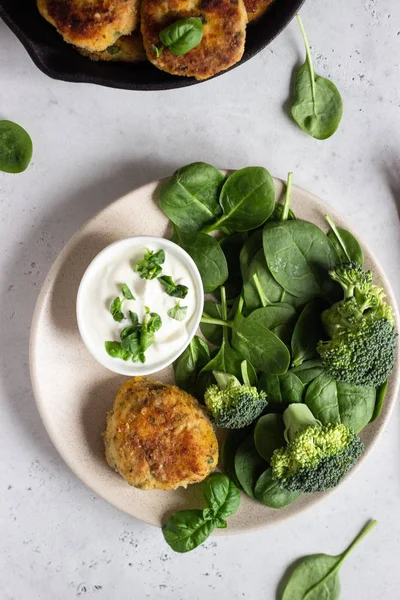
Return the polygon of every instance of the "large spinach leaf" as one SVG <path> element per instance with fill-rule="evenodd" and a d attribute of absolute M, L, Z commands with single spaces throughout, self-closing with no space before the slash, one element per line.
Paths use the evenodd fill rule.
<path fill-rule="evenodd" d="M 307 389 L 305 397 L 305 402 L 313 414 L 316 419 L 320 420 L 323 424 L 336 423 L 342 423 L 350 427 L 357 432 L 361 431 L 370 421 L 374 412 L 376 397 L 376 389 L 372 387 L 367 387 L 336 381 L 326 373 L 324 372 L 311 382 Z"/>
<path fill-rule="evenodd" d="M 273 277 L 285 290 L 299 299 L 299 304 L 304 304 L 315 297 L 331 297 L 335 292 L 336 286 L 329 276 L 329 271 L 337 264 L 338 258 L 332 245 L 322 230 L 312 223 L 300 220 L 293 220 L 276 223 L 266 223 L 263 232 L 263 243 L 265 256 L 268 267 Z"/>
<path fill-rule="evenodd" d="M 160 191 L 160 207 L 170 220 L 181 230 L 186 233 L 197 232 L 220 216 L 222 212 L 218 199 L 224 177 L 222 173 L 214 167 L 206 163 L 196 162 L 183 167 L 177 170 L 162 187 Z"/>
<path fill-rule="evenodd" d="M 238 232 L 242 232 L 257 228 L 263 224 L 273 212 L 275 204 L 275 188 L 271 175 L 264 167 L 246 167 L 231 174 L 225 182 L 222 188 L 219 200 L 224 214 L 214 223 L 203 230 L 208 233 L 214 230 L 229 229 Z"/>
<path fill-rule="evenodd" d="M 339 92 L 335 85 L 328 79 L 318 76 L 314 71 L 309 45 L 301 18 L 297 15 L 306 50 L 306 62 L 296 71 L 294 86 L 291 101 L 291 112 L 294 119 L 303 131 L 315 138 L 321 140 L 327 139 L 335 133 L 341 120 L 343 112 L 343 103 Z"/>
<path fill-rule="evenodd" d="M 345 551 L 337 556 L 333 556 L 325 554 L 317 554 L 307 556 L 298 561 L 294 569 L 292 569 L 283 591 L 282 600 L 338 600 L 340 595 L 339 569 L 348 555 L 361 540 L 377 523 L 377 521 L 370 521 L 363 529 L 360 533 Z"/>
<path fill-rule="evenodd" d="M 228 277 L 228 268 L 225 256 L 217 240 L 207 234 L 201 233 L 185 233 L 174 227 L 174 240 L 189 254 L 196 264 L 199 270 L 202 280 L 205 293 L 211 293 L 224 283 Z"/>
<path fill-rule="evenodd" d="M 287 371 L 290 361 L 290 355 L 286 346 L 273 331 L 288 325 L 293 318 L 294 310 L 290 305 L 280 306 L 278 305 L 259 309 L 251 313 L 248 317 L 235 320 L 232 335 L 232 345 L 238 351 L 258 370 L 272 374 L 280 375 Z"/>

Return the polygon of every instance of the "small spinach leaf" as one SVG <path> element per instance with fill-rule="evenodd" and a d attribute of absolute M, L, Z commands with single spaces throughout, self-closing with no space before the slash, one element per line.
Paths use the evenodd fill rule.
<path fill-rule="evenodd" d="M 306 62 L 297 70 L 291 102 L 291 113 L 294 119 L 303 131 L 316 139 L 323 140 L 333 135 L 337 129 L 341 120 L 343 112 L 343 103 L 339 92 L 335 85 L 328 79 L 318 76 L 314 71 L 309 45 L 301 18 L 297 15 L 306 50 Z"/>
<path fill-rule="evenodd" d="M 140 273 L 140 277 L 143 279 L 150 280 L 154 279 L 160 274 L 162 270 L 161 266 L 165 260 L 165 254 L 164 250 L 160 250 L 156 252 L 147 249 L 144 255 L 144 258 L 138 261 L 135 268 L 136 272 Z"/>
<path fill-rule="evenodd" d="M 242 249 L 240 253 L 240 267 L 243 281 L 248 280 L 248 270 L 252 260 L 260 249 L 262 249 L 263 244 L 262 241 L 262 228 L 259 228 L 250 234 L 246 241 L 244 243 Z"/>
<path fill-rule="evenodd" d="M 284 435 L 285 427 L 282 415 L 272 413 L 263 416 L 258 419 L 254 431 L 254 441 L 256 449 L 262 458 L 269 463 L 275 450 L 286 445 Z"/>
<path fill-rule="evenodd" d="M 187 286 L 180 284 L 176 284 L 173 280 L 171 276 L 164 275 L 159 277 L 158 276 L 158 280 L 164 287 L 166 293 L 170 296 L 179 298 L 183 299 L 186 297 L 189 290 Z"/>
<path fill-rule="evenodd" d="M 121 342 L 111 341 L 105 341 L 105 347 L 106 351 L 111 357 L 116 358 L 120 358 L 126 362 L 131 356 L 130 351 L 124 348 Z"/>
<path fill-rule="evenodd" d="M 351 233 L 346 230 L 336 226 L 330 217 L 326 215 L 326 219 L 332 229 L 327 235 L 332 244 L 335 249 L 341 263 L 352 261 L 357 263 L 361 266 L 363 266 L 364 259 L 363 255 L 363 251 L 358 241 Z"/>
<path fill-rule="evenodd" d="M 292 368 L 289 372 L 295 374 L 306 387 L 309 384 L 321 374 L 324 370 L 321 359 L 314 359 L 312 360 L 307 360 L 297 367 Z"/>
<path fill-rule="evenodd" d="M 388 384 L 388 380 L 385 381 L 387 382 L 385 382 L 378 387 L 376 391 L 376 400 L 373 414 L 370 421 L 371 422 L 375 421 L 379 416 L 382 410 L 387 390 Z"/>
<path fill-rule="evenodd" d="M 311 382 L 307 389 L 305 397 L 305 402 L 313 414 L 316 419 L 320 420 L 323 424 L 336 423 L 342 423 L 350 427 L 357 432 L 361 431 L 370 421 L 373 415 L 376 401 L 376 391 L 374 387 L 361 386 L 333 380 L 327 373 L 324 372 Z"/>
<path fill-rule="evenodd" d="M 291 341 L 292 357 L 292 366 L 296 367 L 300 365 L 305 361 L 315 358 L 319 356 L 316 348 L 319 341 L 325 338 L 325 332 L 321 322 L 321 313 L 326 308 L 326 304 L 321 299 L 317 298 L 312 300 L 305 306 L 300 315 L 294 329 Z"/>
<path fill-rule="evenodd" d="M 244 439 L 247 438 L 250 432 L 250 426 L 245 428 L 236 430 L 229 430 L 220 450 L 220 466 L 222 471 L 234 482 L 237 487 L 241 488 L 240 483 L 236 476 L 234 463 L 236 452 L 239 446 Z"/>
<path fill-rule="evenodd" d="M 188 510 L 180 511 L 170 516 L 162 528 L 164 539 L 173 550 L 181 553 L 188 552 L 196 548 L 204 542 L 210 535 L 215 528 L 215 524 L 213 520 L 204 518 L 202 510 L 194 510 Z"/>
<path fill-rule="evenodd" d="M 219 473 L 212 473 L 207 479 L 203 488 L 203 495 L 209 508 L 213 511 L 214 515 L 224 519 L 236 513 L 239 507 L 240 501 L 240 495 L 239 491 L 233 482 L 225 474 Z"/>
<path fill-rule="evenodd" d="M 110 307 L 110 312 L 112 316 L 115 321 L 120 322 L 125 318 L 123 313 L 121 309 L 122 309 L 122 305 L 123 301 L 119 297 L 115 297 Z"/>
<path fill-rule="evenodd" d="M 209 362 L 210 358 L 210 353 L 207 345 L 199 336 L 194 336 L 188 346 L 180 356 L 174 363 L 175 382 L 179 387 L 192 394 L 195 394 L 196 390 L 196 381 L 197 375 L 203 366 Z"/>
<path fill-rule="evenodd" d="M 224 176 L 218 169 L 206 163 L 196 162 L 178 169 L 162 187 L 160 191 L 160 207 L 170 220 L 182 231 L 186 233 L 197 232 L 220 216 L 222 212 L 218 199 Z"/>
<path fill-rule="evenodd" d="M 322 554 L 309 555 L 299 561 L 293 570 L 287 582 L 282 596 L 282 600 L 328 600 L 338 600 L 340 595 L 339 569 L 348 555 L 361 540 L 377 523 L 377 521 L 370 521 L 345 551 L 337 556 Z"/>
<path fill-rule="evenodd" d="M 203 36 L 203 23 L 200 17 L 190 17 L 188 18 L 180 19 L 172 23 L 160 32 L 159 37 L 162 43 L 176 56 L 184 55 L 200 44 Z"/>
<path fill-rule="evenodd" d="M 225 256 L 217 240 L 207 234 L 201 233 L 185 233 L 174 227 L 174 233 L 177 243 L 189 254 L 196 264 L 199 270 L 202 280 L 205 293 L 210 293 L 214 291 L 224 283 L 228 277 L 228 268 Z"/>
<path fill-rule="evenodd" d="M 243 232 L 241 233 L 235 233 L 222 238 L 220 245 L 223 251 L 227 261 L 229 276 L 225 283 L 226 294 L 228 300 L 236 298 L 241 292 L 243 284 L 240 268 L 240 253 L 244 243 L 247 238 L 247 232 Z"/>
<path fill-rule="evenodd" d="M 271 175 L 264 167 L 247 167 L 231 174 L 225 182 L 222 188 L 219 200 L 224 214 L 216 222 L 205 229 L 206 233 L 226 227 L 239 233 L 260 227 L 269 217 L 272 213 L 275 205 L 275 188 Z"/>
<path fill-rule="evenodd" d="M 169 316 L 175 320 L 180 321 L 184 321 L 187 315 L 188 307 L 186 306 L 180 306 L 180 302 L 178 301 L 175 306 L 168 310 L 167 312 L 168 316 Z"/>
<path fill-rule="evenodd" d="M 297 500 L 301 494 L 300 492 L 295 492 L 286 490 L 280 487 L 278 483 L 272 478 L 272 469 L 269 468 L 261 474 L 256 483 L 254 490 L 254 495 L 257 501 L 271 508 L 278 509 L 282 508 L 291 504 Z"/>
<path fill-rule="evenodd" d="M 26 170 L 31 160 L 33 149 L 32 141 L 28 133 L 19 125 L 13 122 L 5 120 L 0 120 L 0 171 L 13 174 L 20 173 Z"/>
<path fill-rule="evenodd" d="M 222 326 L 217 324 L 201 322 L 200 327 L 202 333 L 205 338 L 212 344 L 216 346 L 221 346 L 222 342 L 223 333 Z M 208 316 L 214 319 L 222 320 L 222 310 L 221 305 L 207 299 L 204 303 L 204 313 Z"/>
<path fill-rule="evenodd" d="M 122 289 L 122 293 L 125 299 L 130 300 L 135 300 L 135 298 L 132 293 L 129 287 L 125 283 L 121 286 Z"/>

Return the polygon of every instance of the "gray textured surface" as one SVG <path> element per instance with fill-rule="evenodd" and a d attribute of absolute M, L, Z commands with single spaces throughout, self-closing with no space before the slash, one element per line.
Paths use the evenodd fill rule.
<path fill-rule="evenodd" d="M 263 54 L 224 77 L 186 90 L 141 94 L 51 81 L 37 71 L 15 37 L 0 23 L 1 117 L 17 121 L 29 130 L 35 145 L 34 161 L 26 173 L 16 176 L 0 174 L 0 251 L 1 357 L 0 384 L 2 452 L 0 470 L 1 526 L 0 597 L 8 600 L 89 598 L 108 600 L 120 598 L 168 600 L 229 599 L 274 600 L 277 582 L 290 561 L 306 553 L 322 551 L 334 553 L 340 551 L 369 517 L 376 517 L 381 523 L 342 569 L 343 600 L 398 599 L 400 540 L 400 477 L 399 404 L 381 440 L 361 469 L 324 504 L 280 526 L 243 536 L 212 540 L 195 553 L 183 556 L 171 554 L 157 530 L 132 520 L 93 496 L 68 470 L 47 438 L 34 404 L 29 382 L 27 348 L 30 321 L 37 294 L 52 261 L 73 232 L 98 209 L 138 184 L 166 175 L 181 164 L 200 159 L 228 168 L 261 163 L 278 177 L 293 169 L 296 183 L 319 195 L 344 214 L 372 247 L 399 294 L 400 230 L 400 5 L 395 1 L 308 0 L 302 14 L 313 49 L 317 73 L 330 75 L 344 95 L 345 112 L 340 131 L 330 140 L 320 143 L 305 136 L 288 119 L 282 107 L 287 95 L 291 69 L 303 50 L 297 27 L 293 24 Z"/>

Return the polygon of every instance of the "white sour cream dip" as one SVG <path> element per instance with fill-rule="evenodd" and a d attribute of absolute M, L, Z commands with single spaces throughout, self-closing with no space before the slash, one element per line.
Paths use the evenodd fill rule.
<path fill-rule="evenodd" d="M 145 375 L 161 370 L 170 364 L 183 352 L 198 328 L 203 308 L 203 293 L 201 279 L 196 265 L 187 253 L 175 244 L 162 238 L 148 237 L 136 237 L 119 241 L 106 248 L 92 261 L 83 277 L 78 291 L 77 304 L 78 325 L 82 338 L 91 354 L 104 366 L 118 373 L 129 375 Z M 145 363 L 127 361 L 109 356 L 104 345 L 106 341 L 120 341 L 120 331 L 131 324 L 128 311 L 136 312 L 142 324 L 147 308 L 161 316 L 162 326 L 154 335 L 154 342 L 145 352 Z M 175 284 L 182 284 L 188 287 L 188 292 L 184 300 L 166 294 L 165 288 L 157 278 L 150 280 L 142 279 L 135 269 L 137 262 L 143 259 L 147 249 L 156 252 L 162 249 L 165 253 L 165 262 L 161 265 L 162 271 L 160 275 L 171 276 Z M 120 323 L 114 320 L 110 312 L 110 307 L 115 297 L 124 298 L 120 287 L 126 283 L 136 300 L 123 300 L 122 311 L 125 317 Z M 188 307 L 184 321 L 177 321 L 167 314 L 168 310 L 176 306 L 178 300 L 181 307 Z"/>

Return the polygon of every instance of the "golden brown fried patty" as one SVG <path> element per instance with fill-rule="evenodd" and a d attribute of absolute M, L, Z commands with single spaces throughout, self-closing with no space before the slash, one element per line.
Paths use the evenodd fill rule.
<path fill-rule="evenodd" d="M 123 36 L 117 40 L 114 44 L 103 51 L 99 52 L 91 52 L 84 49 L 78 49 L 82 55 L 96 61 L 128 62 L 131 63 L 139 62 L 147 60 L 146 54 L 143 45 L 142 39 L 140 33 L 137 31 L 128 36 Z"/>
<path fill-rule="evenodd" d="M 260 17 L 268 8 L 274 0 L 244 0 L 245 7 L 247 12 L 248 20 L 249 22 L 254 20 Z"/>
<path fill-rule="evenodd" d="M 205 79 L 231 66 L 240 60 L 243 55 L 247 20 L 247 16 L 243 0 L 143 0 L 141 11 L 141 30 L 147 57 L 155 66 L 171 74 L 193 76 L 197 79 Z M 158 58 L 153 47 L 160 44 L 159 35 L 160 31 L 173 22 L 186 17 L 200 17 L 204 20 L 203 29 L 203 38 L 200 44 L 184 55 L 175 56 L 166 47 Z"/>
<path fill-rule="evenodd" d="M 53 25 L 66 41 L 79 47 L 95 52 L 104 50 L 115 42 L 120 36 L 130 34 L 136 27 L 138 20 L 138 7 L 139 0 L 37 0 L 38 7 L 42 16 Z"/>
<path fill-rule="evenodd" d="M 129 484 L 142 489 L 173 489 L 203 480 L 218 464 L 218 443 L 210 421 L 197 401 L 191 396 L 177 387 L 140 377 L 136 377 L 124 383 L 117 394 L 112 412 L 108 415 L 107 426 L 104 436 L 107 463 L 123 476 Z"/>

